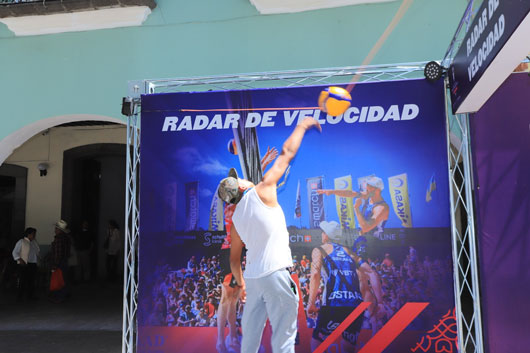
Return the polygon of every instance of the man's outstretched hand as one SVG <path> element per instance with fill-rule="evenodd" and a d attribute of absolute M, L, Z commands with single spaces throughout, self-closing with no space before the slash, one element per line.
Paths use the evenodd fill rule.
<path fill-rule="evenodd" d="M 313 303 L 310 305 L 309 306 L 307 310 L 309 314 L 315 314 L 319 312 L 319 307 L 318 309 L 314 303 Z"/>
<path fill-rule="evenodd" d="M 265 170 L 266 166 L 272 162 L 277 157 L 279 153 L 277 149 L 275 147 L 269 148 L 271 147 L 267 147 L 267 151 L 261 161 L 262 166 L 262 170 Z"/>
<path fill-rule="evenodd" d="M 299 125 L 303 127 L 307 130 L 308 130 L 314 127 L 320 132 L 322 132 L 322 129 L 320 123 L 315 119 L 311 117 L 308 117 L 304 119 Z"/>

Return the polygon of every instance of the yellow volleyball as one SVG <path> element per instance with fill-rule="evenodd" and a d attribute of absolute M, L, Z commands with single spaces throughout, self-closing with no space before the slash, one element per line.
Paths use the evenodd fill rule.
<path fill-rule="evenodd" d="M 342 114 L 350 107 L 351 103 L 351 96 L 349 92 L 345 89 L 340 87 L 332 86 L 322 91 L 320 94 L 318 101 L 319 106 L 322 111 L 332 116 L 337 116 Z"/>

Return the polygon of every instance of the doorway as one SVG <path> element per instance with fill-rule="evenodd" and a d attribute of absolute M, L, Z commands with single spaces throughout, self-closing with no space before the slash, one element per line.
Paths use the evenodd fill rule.
<path fill-rule="evenodd" d="M 23 233 L 25 225 L 26 200 L 27 184 L 27 168 L 8 164 L 4 164 L 0 166 L 0 283 L 4 284 L 9 281 L 9 274 L 13 272 L 8 269 L 9 264 L 11 264 L 11 252 L 16 242 L 19 240 Z"/>
<path fill-rule="evenodd" d="M 64 152 L 63 167 L 63 185 L 61 215 L 62 218 L 69 221 L 74 232 L 79 230 L 81 223 L 86 220 L 94 236 L 95 247 L 92 256 L 92 274 L 97 279 L 103 279 L 107 273 L 105 265 L 106 257 L 104 246 L 106 236 L 108 221 L 113 218 L 123 230 L 125 208 L 125 170 L 126 166 L 125 145 L 121 144 L 94 144 L 77 147 Z M 119 261 L 120 265 L 124 261 Z"/>

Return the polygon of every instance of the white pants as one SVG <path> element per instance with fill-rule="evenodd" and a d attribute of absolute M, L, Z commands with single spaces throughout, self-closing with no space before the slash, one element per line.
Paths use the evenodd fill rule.
<path fill-rule="evenodd" d="M 255 279 L 245 279 L 247 295 L 247 299 L 244 309 L 242 319 L 242 340 L 241 353 L 254 353 L 258 352 L 264 327 L 267 319 L 269 319 L 272 329 L 272 333 L 271 344 L 273 353 L 295 353 L 294 345 L 297 331 L 297 320 L 299 296 L 297 288 L 288 271 L 284 269 L 273 272 L 273 273 L 267 276 Z"/>

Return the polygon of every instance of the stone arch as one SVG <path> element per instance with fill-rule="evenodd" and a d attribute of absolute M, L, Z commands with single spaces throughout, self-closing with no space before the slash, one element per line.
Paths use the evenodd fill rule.
<path fill-rule="evenodd" d="M 47 129 L 66 123 L 86 121 L 93 121 L 110 122 L 120 124 L 126 124 L 123 120 L 106 116 L 87 114 L 74 114 L 70 115 L 64 115 L 42 119 L 27 125 L 0 140 L 0 165 L 13 153 L 15 149 L 19 147 L 35 135 Z"/>

